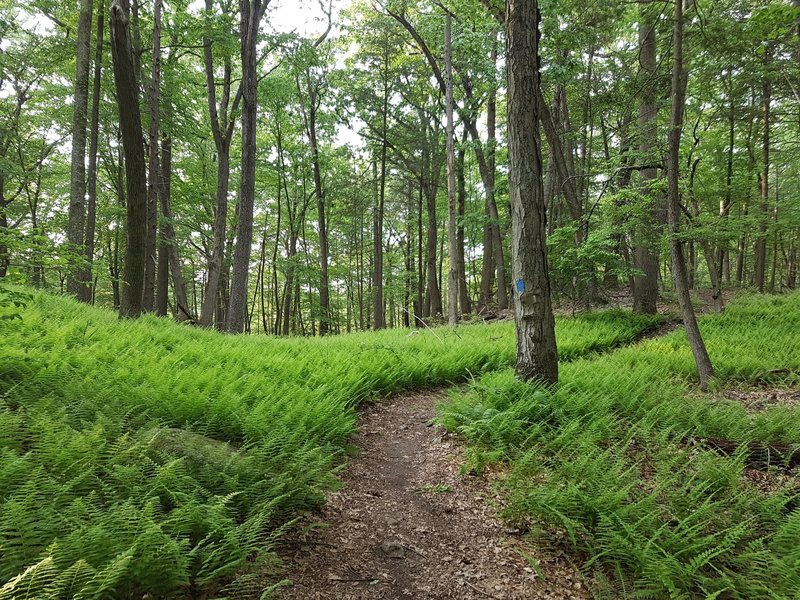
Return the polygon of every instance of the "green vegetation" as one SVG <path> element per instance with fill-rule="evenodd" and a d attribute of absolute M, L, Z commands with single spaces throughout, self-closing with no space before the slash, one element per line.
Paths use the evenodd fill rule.
<path fill-rule="evenodd" d="M 4 585 L 0 598 L 172 596 L 204 592 L 230 596 L 260 594 L 265 581 L 240 575 L 259 571 L 252 563 L 274 560 L 270 546 L 296 514 L 320 501 L 334 485 L 339 458 L 356 421 L 355 408 L 360 402 L 401 389 L 457 381 L 510 365 L 514 357 L 513 324 L 505 323 L 413 331 L 399 330 L 321 339 L 226 336 L 151 317 L 135 322 L 118 320 L 114 313 L 38 292 L 17 320 L 1 322 L 0 377 L 0 580 Z M 559 340 L 565 360 L 630 340 L 662 320 L 611 311 L 558 321 Z"/>
<path fill-rule="evenodd" d="M 485 375 L 466 393 L 441 406 L 441 423 L 470 439 L 469 460 L 479 467 L 489 460 L 509 461 L 511 468 L 501 485 L 509 501 L 504 516 L 527 527 L 539 539 L 561 539 L 579 553 L 600 580 L 598 594 L 614 598 L 629 597 L 798 598 L 800 587 L 800 487 L 794 477 L 782 482 L 780 457 L 774 457 L 770 489 L 759 489 L 742 476 L 748 461 L 746 445 L 727 457 L 705 447 L 702 440 L 710 438 L 792 445 L 800 444 L 800 408 L 776 407 L 751 415 L 738 403 L 695 392 L 693 361 L 683 331 L 649 340 L 607 355 L 577 360 L 562 367 L 560 387 L 554 392 L 518 382 L 510 370 Z M 751 384 L 796 385 L 800 371 L 800 293 L 782 297 L 741 298 L 724 314 L 705 318 L 700 324 L 717 368 L 717 386 Z"/>

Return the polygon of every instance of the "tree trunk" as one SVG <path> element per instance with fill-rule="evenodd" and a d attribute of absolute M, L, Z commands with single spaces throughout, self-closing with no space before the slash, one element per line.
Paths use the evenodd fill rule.
<path fill-rule="evenodd" d="M 93 0 L 81 0 L 77 31 L 76 64 L 76 72 L 74 89 L 71 164 L 70 200 L 68 215 L 67 240 L 70 250 L 77 255 L 85 255 L 84 241 L 85 236 L 86 172 L 85 166 L 90 60 L 90 44 L 92 35 L 93 11 Z M 67 291 L 82 300 L 86 299 L 86 294 L 80 292 L 83 285 L 80 274 L 84 269 L 71 265 L 67 277 Z"/>
<path fill-rule="evenodd" d="M 144 151 L 142 141 L 143 135 L 139 105 L 139 96 L 132 54 L 129 28 L 130 6 L 129 0 L 112 0 L 110 7 L 110 29 L 116 91 L 125 162 L 127 197 L 126 249 L 120 311 L 121 317 L 136 318 L 142 314 L 144 271 L 147 230 L 147 190 Z"/>
<path fill-rule="evenodd" d="M 663 222 L 662 211 L 659 206 L 660 202 L 653 187 L 657 176 L 657 169 L 653 167 L 640 168 L 640 186 L 642 195 L 649 198 L 649 205 L 634 236 L 634 265 L 641 273 L 634 276 L 633 308 L 636 313 L 653 314 L 657 313 L 659 264 L 658 237 L 659 224 Z M 641 0 L 639 35 L 640 47 L 640 62 L 642 78 L 640 98 L 639 120 L 641 161 L 651 163 L 657 135 L 658 102 L 656 93 L 657 87 L 655 80 L 657 73 L 656 50 L 656 19 L 652 12 L 652 0 Z"/>
<path fill-rule="evenodd" d="M 457 230 L 457 266 L 459 289 L 459 302 L 462 313 L 467 314 L 472 312 L 472 308 L 466 271 L 465 242 L 465 231 L 463 221 L 466 211 L 465 160 L 465 149 L 459 149 L 456 169 L 457 181 L 458 215 L 459 219 Z"/>
<path fill-rule="evenodd" d="M 207 327 L 213 326 L 215 321 L 215 313 L 220 293 L 220 284 L 225 254 L 226 234 L 228 214 L 228 190 L 230 171 L 230 149 L 227 141 L 223 141 L 217 149 L 217 178 L 215 199 L 214 220 L 212 231 L 213 236 L 211 257 L 208 266 L 208 270 L 200 317 L 200 325 Z"/>
<path fill-rule="evenodd" d="M 459 314 L 458 300 L 459 296 L 459 284 L 457 259 L 458 253 L 456 173 L 454 115 L 453 105 L 452 50 L 452 15 L 448 12 L 445 19 L 445 71 L 446 93 L 445 103 L 446 119 L 447 187 L 448 209 L 448 253 L 449 257 L 448 280 L 448 324 L 452 326 L 458 324 Z"/>
<path fill-rule="evenodd" d="M 259 23 L 263 13 L 261 0 L 240 0 L 240 18 L 242 74 L 241 86 L 243 102 L 242 119 L 242 154 L 239 208 L 230 292 L 230 298 L 227 317 L 227 331 L 231 333 L 240 333 L 244 331 L 247 312 L 248 286 L 250 259 L 252 248 L 256 167 L 257 93 L 257 46 Z"/>
<path fill-rule="evenodd" d="M 80 276 L 79 300 L 89 303 L 93 301 L 92 285 L 93 277 L 93 265 L 95 249 L 96 216 L 97 198 L 97 168 L 99 129 L 99 115 L 104 35 L 105 11 L 99 9 L 97 20 L 97 29 L 92 98 L 90 133 L 90 142 L 87 184 L 87 209 L 84 242 L 85 259 L 87 263 Z"/>
<path fill-rule="evenodd" d="M 228 193 L 230 173 L 230 149 L 235 123 L 233 116 L 242 97 L 242 88 L 240 87 L 231 105 L 232 66 L 229 58 L 225 59 L 223 70 L 222 99 L 218 110 L 217 99 L 215 69 L 213 62 L 212 40 L 204 34 L 203 43 L 203 56 L 211 130 L 217 155 L 217 169 L 214 218 L 212 229 L 213 242 L 208 267 L 199 324 L 206 327 L 223 325 L 216 319 L 222 294 L 223 270 L 226 258 L 227 224 L 228 214 Z M 206 0 L 205 5 L 206 10 L 211 13 L 214 7 L 213 0 Z"/>
<path fill-rule="evenodd" d="M 162 178 L 160 188 L 161 209 L 163 221 L 162 240 L 162 252 L 166 250 L 169 271 L 171 272 L 174 292 L 174 299 L 176 316 L 179 321 L 195 320 L 188 302 L 186 286 L 183 278 L 182 267 L 178 251 L 176 234 L 174 228 L 171 207 L 172 141 L 170 137 L 164 136 L 161 143 L 161 157 L 162 161 L 160 172 Z"/>
<path fill-rule="evenodd" d="M 7 211 L 7 201 L 5 197 L 5 176 L 0 172 L 0 233 L 8 231 L 9 221 Z M 6 277 L 10 263 L 10 259 L 8 246 L 2 242 L 3 237 L 0 237 L 0 279 Z"/>
<path fill-rule="evenodd" d="M 670 247 L 672 274 L 687 335 L 698 370 L 701 389 L 707 390 L 709 380 L 714 373 L 697 321 L 691 300 L 685 261 L 679 237 L 681 211 L 679 162 L 680 158 L 680 145 L 685 97 L 688 74 L 683 65 L 683 0 L 678 0 L 675 4 L 675 16 L 673 38 L 672 103 L 668 145 L 668 218 L 670 237 Z"/>
<path fill-rule="evenodd" d="M 320 336 L 325 336 L 330 330 L 331 320 L 329 286 L 329 243 L 327 229 L 325 192 L 323 188 L 316 127 L 316 119 L 318 104 L 318 92 L 312 88 L 310 77 L 307 73 L 308 81 L 308 96 L 309 106 L 307 126 L 313 165 L 314 188 L 317 201 L 318 217 L 318 232 L 320 248 L 320 288 L 319 292 L 321 313 L 319 319 L 319 330 Z"/>
<path fill-rule="evenodd" d="M 426 312 L 426 316 L 434 316 L 442 314 L 442 302 L 440 289 L 437 278 L 437 258 L 438 236 L 438 226 L 436 212 L 436 185 L 429 183 L 427 191 L 427 208 L 428 220 L 427 243 L 427 265 L 426 269 L 427 283 L 427 289 L 429 308 Z"/>
<path fill-rule="evenodd" d="M 760 200 L 758 233 L 755 244 L 754 253 L 755 262 L 754 269 L 754 286 L 763 294 L 765 287 L 766 262 L 767 254 L 767 222 L 769 218 L 769 187 L 770 165 L 771 85 L 769 73 L 765 71 L 762 92 L 763 119 L 762 173 L 760 179 Z M 768 45 L 764 60 L 765 70 L 768 71 L 773 50 L 772 46 Z"/>
<path fill-rule="evenodd" d="M 544 202 L 541 151 L 539 136 L 539 13 L 537 0 L 508 0 L 506 24 L 508 84 L 508 110 L 509 192 L 512 209 L 512 260 L 515 285 L 514 300 L 517 341 L 516 373 L 524 380 L 535 380 L 554 385 L 558 380 L 558 364 L 546 246 L 546 207 Z"/>
<path fill-rule="evenodd" d="M 148 99 L 149 115 L 150 119 L 148 137 L 149 158 L 148 167 L 148 190 L 147 235 L 144 289 L 143 295 L 144 311 L 154 311 L 156 275 L 159 190 L 160 177 L 159 170 L 159 131 L 160 99 L 161 59 L 161 34 L 162 4 L 161 0 L 154 0 L 154 13 L 152 60 L 151 78 Z"/>
<path fill-rule="evenodd" d="M 373 234 L 373 242 L 374 264 L 373 275 L 374 329 L 378 330 L 386 327 L 383 292 L 383 272 L 384 266 L 383 243 L 383 227 L 385 204 L 385 196 L 387 165 L 387 148 L 389 96 L 390 92 L 388 78 L 389 60 L 388 49 L 384 47 L 383 91 L 381 145 L 381 157 L 379 191 L 377 201 L 377 206 L 374 213 Z"/>

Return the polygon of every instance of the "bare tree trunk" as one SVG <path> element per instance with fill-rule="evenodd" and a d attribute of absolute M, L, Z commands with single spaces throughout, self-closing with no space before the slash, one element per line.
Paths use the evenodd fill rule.
<path fill-rule="evenodd" d="M 84 242 L 85 236 L 86 172 L 85 166 L 86 152 L 86 138 L 89 86 L 90 56 L 90 44 L 92 35 L 93 11 L 93 0 L 81 0 L 77 32 L 76 63 L 76 74 L 74 86 L 71 167 L 70 201 L 68 215 L 67 240 L 71 251 L 85 256 Z M 67 291 L 82 300 L 86 299 L 86 294 L 80 291 L 83 286 L 80 275 L 83 269 L 70 266 L 67 276 Z"/>
<path fill-rule="evenodd" d="M 95 245 L 97 194 L 97 163 L 99 132 L 99 113 L 104 35 L 104 26 L 106 18 L 105 10 L 98 10 L 96 43 L 94 67 L 90 132 L 90 143 L 87 179 L 87 203 L 86 224 L 84 236 L 84 251 L 87 264 L 80 274 L 80 284 L 78 294 L 80 300 L 89 303 L 93 300 L 92 286 Z"/>
<path fill-rule="evenodd" d="M 7 201 L 5 197 L 5 178 L 0 172 L 0 231 L 7 231 L 9 226 L 9 222 L 7 210 Z M 7 274 L 8 269 L 10 265 L 10 259 L 8 246 L 0 241 L 0 279 L 4 278 Z"/>
<path fill-rule="evenodd" d="M 160 104 L 161 54 L 161 34 L 162 0 L 154 0 L 152 64 L 151 73 L 150 89 L 148 95 L 149 117 L 148 145 L 149 149 L 148 178 L 147 242 L 146 249 L 145 276 L 143 298 L 144 310 L 150 312 L 154 310 L 156 276 L 159 188 L 160 179 L 159 168 L 159 126 Z"/>
<path fill-rule="evenodd" d="M 543 178 L 539 132 L 539 13 L 537 0 L 508 0 L 506 24 L 508 84 L 509 191 L 512 209 L 512 254 L 517 342 L 516 372 L 523 380 L 536 380 L 551 384 L 558 382 L 558 364 L 546 245 L 546 207 L 544 203 Z"/>
<path fill-rule="evenodd" d="M 306 76 L 307 80 L 309 108 L 307 112 L 304 112 L 312 157 L 315 196 L 317 200 L 318 220 L 318 232 L 320 248 L 320 287 L 319 292 L 321 312 L 319 322 L 319 330 L 320 336 L 324 336 L 330 331 L 331 323 L 329 284 L 329 243 L 327 229 L 325 191 L 323 187 L 317 135 L 317 112 L 319 104 L 319 92 L 312 84 L 310 75 L 307 71 Z"/>
<path fill-rule="evenodd" d="M 650 208 L 645 212 L 642 223 L 637 227 L 634 244 L 634 265 L 641 273 L 634 276 L 633 307 L 635 312 L 647 314 L 657 313 L 659 264 L 658 237 L 659 224 L 663 223 L 662 212 L 658 206 L 660 202 L 653 188 L 653 184 L 657 178 L 657 169 L 653 167 L 640 168 L 640 183 L 643 196 L 650 197 Z M 642 77 L 639 120 L 640 136 L 640 153 L 644 162 L 651 162 L 657 133 L 658 104 L 655 79 L 657 74 L 656 51 L 656 19 L 652 12 L 652 0 L 640 0 L 640 11 L 639 38 L 640 44 L 640 61 Z"/>
<path fill-rule="evenodd" d="M 244 331 L 247 312 L 249 270 L 252 247 L 256 165 L 257 95 L 257 45 L 259 24 L 263 13 L 261 0 L 240 0 L 240 19 L 242 78 L 241 86 L 243 99 L 242 122 L 242 154 L 239 208 L 230 292 L 230 298 L 227 316 L 227 331 L 231 333 L 240 333 Z"/>
<path fill-rule="evenodd" d="M 188 302 L 187 292 L 182 272 L 182 266 L 178 250 L 176 234 L 174 228 L 171 207 L 172 141 L 170 137 L 164 136 L 161 143 L 161 152 L 162 162 L 160 171 L 162 178 L 160 188 L 161 210 L 164 223 L 162 235 L 163 241 L 163 251 L 165 250 L 168 256 L 168 264 L 172 277 L 177 317 L 178 321 L 195 320 Z"/>
<path fill-rule="evenodd" d="M 458 300 L 459 294 L 459 285 L 457 259 L 458 251 L 457 220 L 457 210 L 455 142 L 453 99 L 452 57 L 452 16 L 448 11 L 445 20 L 445 76 L 446 88 L 445 109 L 446 113 L 447 175 L 448 221 L 448 253 L 449 257 L 448 280 L 448 324 L 452 326 L 458 324 L 459 314 Z"/>
<path fill-rule="evenodd" d="M 200 326 L 209 327 L 214 326 L 222 293 L 223 272 L 226 256 L 227 224 L 228 216 L 228 195 L 230 172 L 230 149 L 235 123 L 233 116 L 237 110 L 243 94 L 240 86 L 231 104 L 232 68 L 229 57 L 224 63 L 220 106 L 217 105 L 217 82 L 213 61 L 212 40 L 204 34 L 203 43 L 203 56 L 211 130 L 217 155 L 217 170 L 214 215 L 212 230 L 212 249 L 210 254 L 199 322 Z M 214 7 L 213 0 L 205 0 L 205 8 L 210 13 Z"/>
<path fill-rule="evenodd" d="M 120 311 L 122 317 L 136 318 L 142 314 L 144 270 L 147 230 L 147 192 L 144 151 L 142 141 L 143 135 L 139 105 L 139 95 L 132 54 L 129 28 L 130 0 L 112 0 L 110 7 L 110 28 L 116 92 L 119 112 L 126 171 L 127 203 L 126 248 Z"/>
<path fill-rule="evenodd" d="M 384 47 L 383 92 L 382 117 L 380 178 L 377 202 L 377 206 L 374 213 L 373 234 L 373 242 L 374 264 L 373 275 L 374 327 L 377 331 L 386 327 L 383 291 L 383 275 L 384 265 L 383 242 L 383 230 L 387 165 L 387 148 L 389 96 L 390 92 L 389 85 L 389 61 L 388 48 Z"/>
<path fill-rule="evenodd" d="M 673 39 L 672 103 L 669 136 L 668 169 L 668 221 L 669 225 L 672 274 L 687 335 L 698 370 L 701 389 L 707 390 L 709 379 L 715 374 L 701 335 L 691 300 L 685 261 L 679 237 L 681 209 L 680 188 L 679 157 L 686 87 L 688 75 L 683 66 L 683 0 L 678 0 L 675 4 L 675 15 Z"/>
<path fill-rule="evenodd" d="M 465 244 L 465 231 L 463 221 L 466 211 L 465 160 L 465 149 L 459 149 L 456 169 L 457 181 L 458 213 L 459 221 L 457 229 L 457 245 L 458 249 L 457 258 L 457 265 L 459 288 L 459 302 L 462 313 L 467 314 L 472 312 L 472 303 L 470 297 L 466 269 Z"/>
<path fill-rule="evenodd" d="M 755 260 L 754 271 L 754 286 L 763 294 L 765 287 L 766 261 L 767 249 L 767 222 L 769 218 L 769 187 L 770 165 L 771 89 L 770 74 L 766 73 L 763 80 L 762 96 L 763 112 L 763 122 L 762 171 L 760 179 L 760 200 L 758 233 L 755 244 L 754 253 Z M 772 46 L 768 45 L 764 59 L 764 65 L 768 70 L 773 50 Z"/>

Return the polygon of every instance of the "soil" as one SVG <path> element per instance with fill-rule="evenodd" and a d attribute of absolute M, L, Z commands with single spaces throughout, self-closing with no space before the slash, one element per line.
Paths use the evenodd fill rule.
<path fill-rule="evenodd" d="M 510 529 L 495 516 L 502 500 L 493 493 L 488 478 L 461 474 L 463 451 L 458 441 L 433 423 L 436 402 L 443 397 L 435 392 L 415 392 L 396 396 L 364 409 L 354 444 L 362 450 L 342 472 L 343 489 L 331 495 L 319 514 L 310 516 L 281 554 L 290 568 L 286 576 L 293 584 L 282 591 L 283 599 L 443 599 L 480 600 L 491 598 L 508 600 L 590 598 L 581 572 L 560 556 L 538 561 L 535 569 L 524 556 L 543 556 L 514 530 Z"/>
<path fill-rule="evenodd" d="M 763 388 L 730 389 L 722 392 L 722 396 L 727 399 L 736 401 L 740 403 L 750 412 L 761 412 L 775 406 L 790 407 L 796 407 L 800 406 L 800 389 L 792 388 Z"/>

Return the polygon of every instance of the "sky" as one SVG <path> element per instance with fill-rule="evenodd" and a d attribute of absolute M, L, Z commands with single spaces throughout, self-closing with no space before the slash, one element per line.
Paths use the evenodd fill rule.
<path fill-rule="evenodd" d="M 327 18 L 325 14 L 329 0 L 272 0 L 267 18 L 269 26 L 279 32 L 288 32 L 295 31 L 306 38 L 321 34 L 327 28 Z M 343 4 L 343 0 L 332 0 L 334 21 Z M 321 3 L 326 6 L 324 11 Z"/>

